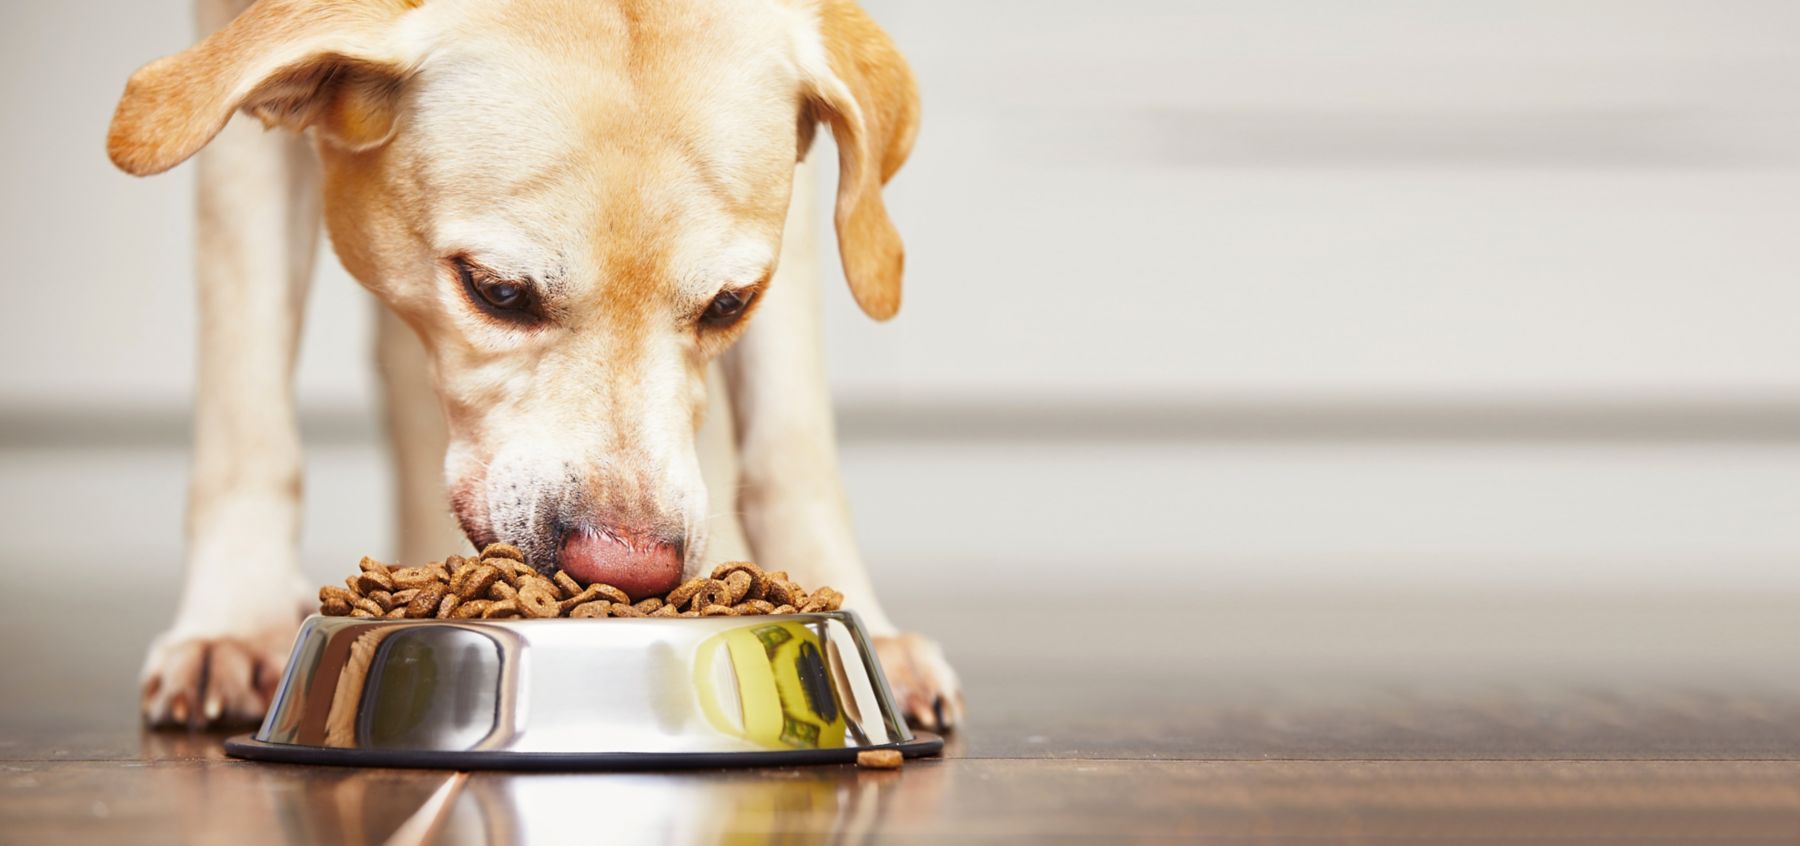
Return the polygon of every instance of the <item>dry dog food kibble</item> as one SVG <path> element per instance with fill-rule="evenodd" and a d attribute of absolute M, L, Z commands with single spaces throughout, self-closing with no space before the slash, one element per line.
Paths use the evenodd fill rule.
<path fill-rule="evenodd" d="M 624 591 L 605 583 L 583 586 L 561 569 L 547 576 L 528 563 L 520 550 L 507 544 L 490 544 L 472 559 L 454 555 L 416 567 L 389 566 L 366 556 L 359 564 L 359 572 L 345 579 L 345 587 L 326 585 L 319 590 L 321 615 L 393 619 L 467 619 L 745 616 L 838 610 L 844 596 L 827 586 L 808 592 L 789 579 L 785 571 L 766 572 L 751 562 L 727 562 L 716 567 L 708 576 L 688 580 L 665 595 L 633 601 Z"/>
<path fill-rule="evenodd" d="M 859 766 L 872 768 L 887 769 L 895 769 L 902 766 L 903 758 L 902 753 L 895 749 L 873 749 L 857 752 L 856 762 Z"/>

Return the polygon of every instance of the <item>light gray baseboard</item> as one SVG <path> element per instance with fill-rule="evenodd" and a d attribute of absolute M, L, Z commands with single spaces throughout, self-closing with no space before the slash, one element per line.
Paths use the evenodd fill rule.
<path fill-rule="evenodd" d="M 1115 403 L 1073 402 L 851 401 L 838 406 L 839 436 L 846 444 L 1121 443 L 1145 444 L 1226 441 L 1284 442 L 1466 443 L 1485 442 L 1570 443 L 1597 442 L 1751 443 L 1780 444 L 1800 442 L 1800 400 L 1695 399 L 1691 400 L 1517 400 L 1482 402 L 1306 401 L 1188 401 Z M 0 449 L 162 447 L 185 444 L 191 436 L 188 409 L 171 406 L 95 407 L 19 407 L 0 409 Z M 361 445 L 375 442 L 381 436 L 378 408 L 303 408 L 300 423 L 307 443 L 324 445 Z"/>

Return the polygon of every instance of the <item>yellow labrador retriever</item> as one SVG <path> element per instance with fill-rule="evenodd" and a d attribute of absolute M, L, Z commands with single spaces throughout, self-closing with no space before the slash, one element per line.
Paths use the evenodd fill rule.
<path fill-rule="evenodd" d="M 708 399 L 708 365 L 718 358 L 734 416 L 742 533 L 758 559 L 807 583 L 838 586 L 880 639 L 883 660 L 913 722 L 950 729 L 963 708 L 956 678 L 931 640 L 898 632 L 874 598 L 847 521 L 821 360 L 818 285 L 808 232 L 806 155 L 818 123 L 829 124 L 840 150 L 835 222 L 844 272 L 863 311 L 882 321 L 900 306 L 902 244 L 882 204 L 881 188 L 910 152 L 919 113 L 912 75 L 886 35 L 846 0 L 208 0 L 200 0 L 204 41 L 136 72 L 120 100 L 108 140 L 112 161 L 133 175 L 163 172 L 199 152 L 200 359 L 186 585 L 174 625 L 149 649 L 141 705 L 150 722 L 194 725 L 253 719 L 265 710 L 306 595 L 296 560 L 301 460 L 290 378 L 320 211 L 344 267 L 389 307 L 380 346 L 402 494 L 402 553 L 417 559 L 432 550 L 445 501 L 469 541 L 514 543 L 537 561 L 641 595 L 661 592 L 701 569 L 710 514 L 698 436 Z M 275 127 L 310 131 L 311 143 L 231 117 L 242 110 Z"/>

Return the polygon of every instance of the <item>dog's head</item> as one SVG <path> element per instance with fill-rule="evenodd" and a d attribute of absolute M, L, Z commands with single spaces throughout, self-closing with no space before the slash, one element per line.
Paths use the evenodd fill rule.
<path fill-rule="evenodd" d="M 693 441 L 705 400 L 705 366 L 743 331 L 775 269 L 797 158 L 804 156 L 818 122 L 831 125 L 841 154 L 835 222 L 845 274 L 862 309 L 883 320 L 899 308 L 901 243 L 881 204 L 880 188 L 910 151 L 918 110 L 911 75 L 887 38 L 848 0 L 260 0 L 225 28 L 182 53 L 152 63 L 131 77 L 108 137 L 113 162 L 133 174 L 160 173 L 196 153 L 241 109 L 281 127 L 312 130 L 323 163 L 327 225 L 342 263 L 416 330 L 429 351 L 452 439 L 447 465 L 453 508 L 474 543 L 505 540 L 581 576 L 647 595 L 672 587 L 701 547 L 707 503 Z"/>

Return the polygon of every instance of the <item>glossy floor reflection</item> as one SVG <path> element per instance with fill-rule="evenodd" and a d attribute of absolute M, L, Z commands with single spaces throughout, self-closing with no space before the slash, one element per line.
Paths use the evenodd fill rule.
<path fill-rule="evenodd" d="M 1794 842 L 1800 832 L 1800 625 L 1785 598 L 1626 600 L 1534 597 L 1469 599 L 1264 596 L 1214 599 L 1182 615 L 1070 616 L 1073 603 L 1027 602 L 1001 626 L 972 609 L 924 605 L 913 614 L 944 639 L 967 678 L 972 720 L 941 760 L 912 762 L 896 773 L 838 767 L 595 774 L 454 773 L 251 764 L 220 756 L 220 736 L 141 732 L 133 725 L 127 692 L 136 643 L 102 638 L 51 614 L 7 623 L 59 638 L 80 661 L 34 665 L 29 641 L 0 640 L 0 666 L 44 682 L 2 686 L 7 718 L 0 736 L 0 842 L 537 843 L 541 842 L 872 843 L 927 840 L 1113 842 L 1202 837 L 1219 840 L 1510 841 Z"/>

